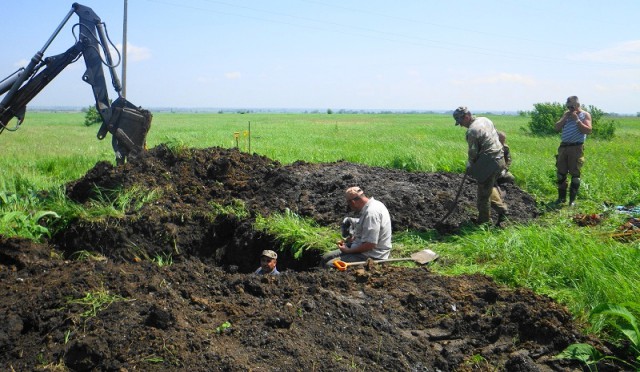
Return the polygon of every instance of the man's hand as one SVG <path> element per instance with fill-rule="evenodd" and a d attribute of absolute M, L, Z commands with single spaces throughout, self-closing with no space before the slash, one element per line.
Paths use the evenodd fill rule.
<path fill-rule="evenodd" d="M 564 126 L 571 116 L 571 111 L 565 111 L 562 117 L 555 123 L 555 127 L 556 131 L 560 132 Z"/>
<path fill-rule="evenodd" d="M 338 247 L 342 253 L 349 253 L 350 249 L 350 248 L 346 246 L 345 242 L 342 240 L 340 240 L 336 243 Z"/>
<path fill-rule="evenodd" d="M 567 120 L 571 120 L 576 121 L 578 120 L 578 112 L 576 111 L 569 111 L 567 116 Z"/>

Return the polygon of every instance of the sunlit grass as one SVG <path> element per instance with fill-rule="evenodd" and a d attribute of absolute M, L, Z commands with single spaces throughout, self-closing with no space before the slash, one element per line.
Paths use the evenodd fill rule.
<path fill-rule="evenodd" d="M 257 216 L 254 226 L 257 230 L 261 230 L 269 233 L 277 237 L 281 244 L 281 249 L 289 248 L 293 257 L 298 258 L 307 251 L 314 250 L 323 253 L 335 248 L 335 243 L 339 238 L 338 232 L 330 230 L 325 227 L 318 226 L 314 221 L 300 216 L 288 210 L 284 214 L 276 213 L 266 217 Z"/>
<path fill-rule="evenodd" d="M 637 246 L 619 243 L 606 234 L 574 226 L 564 226 L 554 221 L 543 220 L 527 225 L 515 226 L 508 229 L 479 229 L 462 236 L 451 237 L 448 242 L 438 243 L 434 247 L 447 261 L 441 265 L 435 264 L 439 272 L 450 274 L 473 273 L 478 272 L 492 276 L 499 282 L 516 287 L 528 287 L 539 293 L 548 295 L 570 305 L 572 311 L 576 314 L 586 314 L 597 304 L 605 302 L 619 303 L 627 301 L 640 302 L 640 296 L 634 288 L 640 283 L 640 271 L 637 267 L 640 251 Z"/>

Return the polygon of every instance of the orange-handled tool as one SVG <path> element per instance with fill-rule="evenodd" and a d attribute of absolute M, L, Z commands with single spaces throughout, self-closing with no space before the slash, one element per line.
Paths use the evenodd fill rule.
<path fill-rule="evenodd" d="M 339 260 L 337 260 L 333 262 L 334 266 L 340 271 L 346 271 L 348 265 L 346 262 Z"/>

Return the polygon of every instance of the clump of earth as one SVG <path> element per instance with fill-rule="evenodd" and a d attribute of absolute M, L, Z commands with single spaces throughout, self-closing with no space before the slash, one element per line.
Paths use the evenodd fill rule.
<path fill-rule="evenodd" d="M 581 363 L 553 358 L 572 343 L 590 343 L 606 354 L 617 353 L 613 346 L 586 334 L 562 305 L 529 290 L 503 287 L 483 275 L 442 276 L 430 271 L 429 266 L 401 267 L 374 263 L 342 272 L 318 268 L 320 252 L 308 251 L 297 259 L 277 238 L 254 228 L 255 217 L 290 211 L 336 230 L 347 212 L 342 193 L 348 186 L 358 185 L 389 208 L 394 231 L 434 231 L 441 235 L 456 234 L 475 218 L 475 183 L 467 179 L 453 213 L 443 223 L 441 219 L 452 207 L 463 176 L 449 173 L 418 173 L 340 162 L 316 164 L 298 162 L 288 165 L 233 149 L 174 149 L 161 145 L 119 167 L 100 161 L 82 178 L 66 185 L 67 195 L 74 202 L 88 206 L 126 192 L 134 198 L 123 216 L 78 218 L 43 243 L 0 237 L 0 366 L 5 370 L 136 371 L 350 370 L 464 371 L 479 370 L 529 371 L 580 371 Z M 510 209 L 508 224 L 525 223 L 540 215 L 532 197 L 511 183 L 502 186 Z M 279 276 L 254 276 L 261 250 L 278 250 Z M 623 370 L 615 365 L 600 363 L 600 370 Z M 171 258 L 170 264 L 158 265 L 157 257 Z M 232 213 L 217 213 L 223 207 Z"/>

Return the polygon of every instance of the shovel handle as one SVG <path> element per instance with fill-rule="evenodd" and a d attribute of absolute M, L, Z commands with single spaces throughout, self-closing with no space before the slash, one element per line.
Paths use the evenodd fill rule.
<path fill-rule="evenodd" d="M 463 188 L 468 175 L 468 174 L 469 173 L 465 172 L 461 183 L 456 194 L 453 205 L 448 212 L 437 224 L 442 224 L 453 212 L 455 210 Z"/>
<path fill-rule="evenodd" d="M 366 264 L 369 261 L 350 262 L 348 263 L 341 260 L 337 260 L 333 262 L 333 264 L 339 271 L 346 271 L 349 266 L 357 266 Z M 410 258 L 390 258 L 392 259 L 375 260 L 372 262 L 377 263 L 393 262 L 402 261 L 415 261 L 414 259 Z"/>

